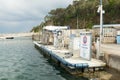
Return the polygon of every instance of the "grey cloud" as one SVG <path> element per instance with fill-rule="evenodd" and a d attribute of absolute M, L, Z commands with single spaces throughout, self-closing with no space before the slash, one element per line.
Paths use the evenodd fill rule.
<path fill-rule="evenodd" d="M 40 22 L 44 20 L 44 18 L 51 9 L 55 9 L 59 7 L 65 7 L 69 5 L 74 0 L 0 0 L 0 33 L 3 32 L 13 32 L 28 31 L 34 26 L 40 24 Z"/>

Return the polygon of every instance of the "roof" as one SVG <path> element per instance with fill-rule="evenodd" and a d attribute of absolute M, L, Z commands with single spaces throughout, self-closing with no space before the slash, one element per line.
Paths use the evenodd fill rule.
<path fill-rule="evenodd" d="M 43 27 L 43 29 L 51 31 L 60 30 L 69 29 L 69 27 L 67 26 L 47 26 Z"/>
<path fill-rule="evenodd" d="M 120 29 L 120 24 L 104 24 L 103 27 L 112 27 Z M 99 28 L 101 26 L 99 25 L 94 25 L 93 28 Z"/>

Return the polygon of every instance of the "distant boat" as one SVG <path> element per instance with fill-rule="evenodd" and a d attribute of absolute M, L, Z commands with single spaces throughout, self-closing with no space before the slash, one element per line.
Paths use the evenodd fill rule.
<path fill-rule="evenodd" d="M 14 39 L 14 37 L 6 37 L 6 39 Z"/>

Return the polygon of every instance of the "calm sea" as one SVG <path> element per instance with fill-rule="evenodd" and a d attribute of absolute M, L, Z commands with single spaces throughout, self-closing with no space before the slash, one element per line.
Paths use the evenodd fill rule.
<path fill-rule="evenodd" d="M 58 67 L 56 67 L 47 59 L 43 57 L 40 53 L 34 46 L 30 37 L 23 37 L 21 38 L 17 38 L 9 40 L 0 40 L 0 80 L 88 80 L 87 78 L 83 77 L 76 77 L 69 74 L 65 71 L 62 69 Z"/>

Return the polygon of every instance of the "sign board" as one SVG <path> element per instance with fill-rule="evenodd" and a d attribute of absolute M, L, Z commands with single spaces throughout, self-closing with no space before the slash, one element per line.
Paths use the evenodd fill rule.
<path fill-rule="evenodd" d="M 91 60 L 91 52 L 92 38 L 92 33 L 88 32 L 82 32 L 84 33 L 80 33 L 80 57 L 81 57 L 87 60 Z"/>

